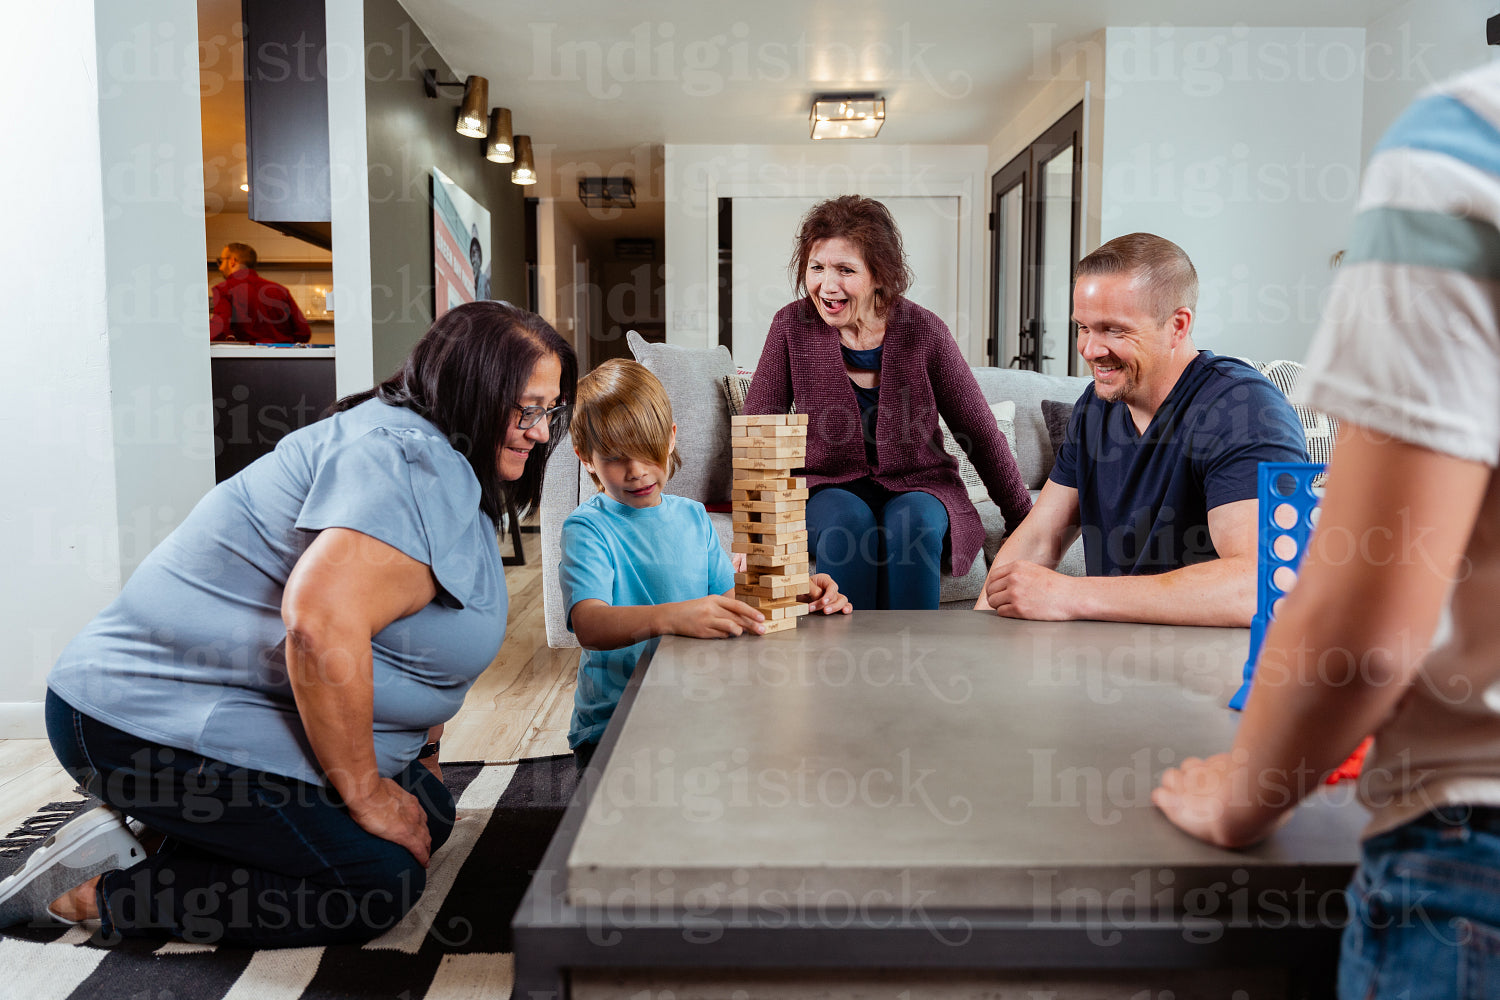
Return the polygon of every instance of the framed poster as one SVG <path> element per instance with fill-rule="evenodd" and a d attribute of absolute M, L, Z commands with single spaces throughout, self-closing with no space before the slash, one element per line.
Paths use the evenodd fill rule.
<path fill-rule="evenodd" d="M 459 304 L 490 298 L 490 212 L 435 167 L 432 171 L 434 320 Z"/>

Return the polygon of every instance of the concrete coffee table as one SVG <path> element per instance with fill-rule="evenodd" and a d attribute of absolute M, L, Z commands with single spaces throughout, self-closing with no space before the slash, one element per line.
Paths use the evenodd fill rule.
<path fill-rule="evenodd" d="M 1248 641 L 1247 630 L 1014 621 L 969 612 L 862 612 L 812 620 L 780 635 L 709 642 L 668 637 L 634 680 L 516 918 L 517 995 L 623 996 L 672 989 L 677 999 L 738 989 L 781 996 L 881 982 L 880 992 L 957 996 L 1008 983 L 1057 996 L 1135 996 L 1152 987 L 1189 995 L 1289 996 L 1326 990 L 1364 814 L 1349 783 L 1320 793 L 1263 846 L 1242 853 L 1215 849 L 1176 831 L 1149 803 L 1149 792 L 1168 764 L 1228 748 L 1238 717 L 1223 707 L 1238 684 Z"/>

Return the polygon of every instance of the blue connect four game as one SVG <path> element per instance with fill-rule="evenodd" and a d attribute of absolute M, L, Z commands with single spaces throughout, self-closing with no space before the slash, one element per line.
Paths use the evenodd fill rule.
<path fill-rule="evenodd" d="M 1259 524 L 1257 610 L 1252 622 L 1248 659 L 1244 667 L 1243 683 L 1228 704 L 1237 711 L 1242 709 L 1248 697 L 1256 663 L 1269 625 L 1275 618 L 1280 602 L 1293 585 L 1317 516 L 1320 497 L 1314 490 L 1314 480 L 1326 469 L 1322 463 L 1261 463 L 1258 472 Z"/>

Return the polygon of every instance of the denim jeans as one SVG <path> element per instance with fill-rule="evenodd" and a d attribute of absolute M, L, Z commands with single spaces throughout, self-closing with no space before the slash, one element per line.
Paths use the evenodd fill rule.
<path fill-rule="evenodd" d="M 943 549 L 949 520 L 943 503 L 925 492 L 894 493 L 868 480 L 816 488 L 809 499 L 806 512 L 810 545 L 818 570 L 831 576 L 856 609 L 929 610 L 938 608 Z"/>
<path fill-rule="evenodd" d="M 1446 805 L 1400 827 L 1364 842 L 1360 866 L 1349 889 L 1350 921 L 1344 933 L 1340 959 L 1338 995 L 1341 1000 L 1428 1000 L 1435 997 L 1486 1000 L 1500 996 L 1500 810 Z"/>
<path fill-rule="evenodd" d="M 83 714 L 49 690 L 45 706 L 49 738 L 61 765 L 89 792 L 166 837 L 159 850 L 132 868 L 106 873 L 98 883 L 97 895 L 104 938 L 173 935 L 189 941 L 261 947 L 307 946 L 367 941 L 393 926 L 411 909 L 425 888 L 425 871 L 406 848 L 368 833 L 353 820 L 334 790 L 234 765 L 132 736 Z M 418 799 L 426 813 L 434 852 L 449 836 L 456 816 L 452 795 L 427 768 L 414 760 L 395 780 Z"/>

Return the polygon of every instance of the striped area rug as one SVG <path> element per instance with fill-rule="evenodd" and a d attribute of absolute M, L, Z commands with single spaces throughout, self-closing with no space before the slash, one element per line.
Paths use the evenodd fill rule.
<path fill-rule="evenodd" d="M 45 1000 L 343 1000 L 368 997 L 395 1000 L 448 1000 L 509 997 L 513 984 L 510 921 L 577 784 L 574 762 L 570 756 L 507 764 L 445 764 L 443 778 L 457 800 L 458 821 L 448 842 L 432 858 L 425 895 L 402 923 L 368 945 L 256 951 L 163 941 L 128 941 L 107 948 L 92 939 L 95 926 L 20 928 L 0 933 L 0 996 Z M 80 801 L 51 804 L 0 842 L 0 878 L 17 868 L 42 839 L 87 803 Z"/>

